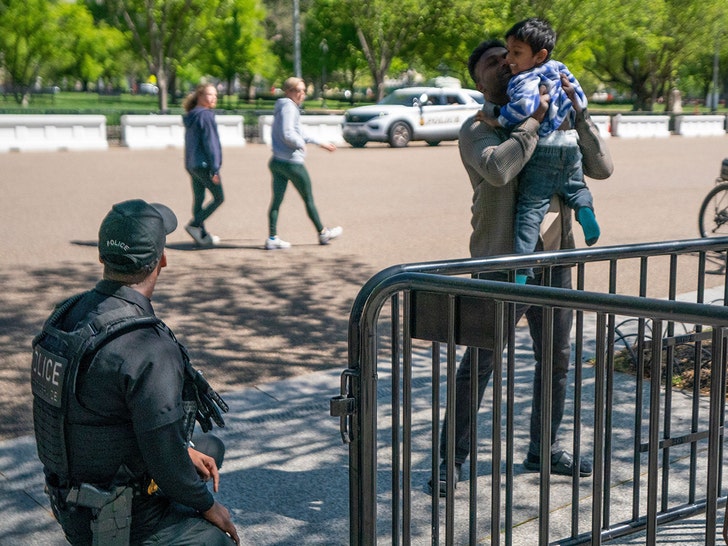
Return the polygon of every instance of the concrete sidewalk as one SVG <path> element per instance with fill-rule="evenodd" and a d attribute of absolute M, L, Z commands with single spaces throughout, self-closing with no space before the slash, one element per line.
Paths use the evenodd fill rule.
<path fill-rule="evenodd" d="M 349 543 L 348 485 L 348 449 L 341 441 L 338 419 L 329 416 L 329 398 L 338 395 L 341 369 L 314 373 L 225 394 L 230 410 L 226 417 L 227 427 L 219 432 L 227 447 L 218 499 L 230 509 L 245 545 L 344 545 Z M 4 512 L 0 527 L 0 544 L 65 545 L 60 528 L 52 518 L 42 484 L 42 473 L 32 437 L 23 437 L 0 444 L 0 502 Z M 523 412 L 517 409 L 513 544 L 523 546 L 536 545 L 538 533 L 538 474 L 524 472 L 520 462 L 527 445 L 527 425 L 531 372 L 529 364 L 530 340 L 526 328 L 519 328 L 516 348 L 518 361 L 523 363 L 516 375 L 517 404 L 523 404 Z M 429 476 L 429 440 L 427 425 L 430 421 L 432 387 L 429 358 L 426 349 L 414 347 L 413 418 L 417 430 L 413 450 L 413 544 L 430 544 L 430 518 L 432 498 L 425 491 Z M 379 497 L 383 499 L 378 515 L 377 537 L 380 544 L 392 544 L 390 517 L 388 506 L 390 471 L 387 425 L 390 413 L 388 406 L 391 389 L 389 370 L 382 368 L 379 379 Z M 632 500 L 630 450 L 614 451 L 610 498 L 613 522 L 628 518 Z M 478 460 L 479 539 L 489 544 L 490 486 L 489 417 L 485 414 L 478 425 L 482 457 Z M 571 513 L 569 478 L 553 477 L 550 520 L 551 538 L 568 536 Z M 691 519 L 659 528 L 658 544 L 705 544 L 705 520 L 702 514 Z M 467 542 L 469 469 L 464 468 L 463 478 L 456 490 L 455 544 Z M 593 367 L 584 365 L 584 456 L 592 456 L 590 422 L 592 401 Z M 628 407 L 628 398 L 634 395 L 634 377 L 618 373 L 615 377 L 615 407 Z M 675 428 L 689 420 L 691 410 L 689 397 L 676 393 L 673 419 Z M 580 494 L 580 532 L 590 529 L 589 514 L 581 514 L 582 507 L 590 507 L 591 479 L 584 479 Z M 614 431 L 628 431 L 634 428 L 630 411 L 614 411 Z M 644 532 L 610 542 L 610 544 L 644 544 Z M 685 464 L 686 450 L 672 449 L 673 465 Z M 440 543 L 444 543 L 445 499 L 440 501 L 441 525 Z M 670 486 L 673 491 L 687 491 L 687 482 L 671 479 Z M 561 429 L 568 442 L 571 422 L 568 414 Z M 482 412 L 489 412 L 489 388 Z M 719 526 L 723 523 L 720 509 Z"/>
<path fill-rule="evenodd" d="M 300 201 L 290 190 L 278 231 L 295 246 L 286 253 L 266 253 L 263 249 L 270 195 L 269 148 L 258 144 L 224 152 L 225 205 L 211 218 L 210 227 L 226 244 L 213 250 L 196 250 L 182 228 L 170 237 L 170 265 L 155 297 L 161 315 L 212 373 L 208 375 L 232 406 L 224 436 L 228 449 L 219 499 L 231 508 L 247 544 L 348 544 L 348 451 L 339 438 L 338 421 L 328 416 L 328 400 L 339 392 L 339 373 L 345 364 L 347 312 L 357 292 L 372 274 L 394 264 L 467 257 L 472 189 L 463 170 L 456 142 L 433 147 L 417 143 L 405 149 L 391 150 L 381 145 L 358 149 L 343 147 L 334 154 L 313 148 L 306 162 L 315 182 L 317 207 L 327 221 L 344 226 L 346 234 L 332 246 L 320 247 Z M 185 223 L 190 207 L 189 181 L 180 150 L 134 151 L 116 147 L 106 152 L 2 154 L 3 169 L 15 183 L 6 183 L 0 209 L 6 231 L 0 241 L 0 330 L 5 335 L 0 350 L 3 364 L 1 409 L 7 437 L 28 432 L 29 394 L 26 368 L 29 343 L 56 301 L 93 285 L 100 271 L 95 246 L 99 223 L 112 203 L 135 196 L 168 204 Z M 698 235 L 696 217 L 703 198 L 712 187 L 728 143 L 728 136 L 699 138 L 613 139 L 608 143 L 617 169 L 609 180 L 590 182 L 602 231 L 600 246 L 693 238 Z M 48 509 L 32 438 L 25 436 L 0 443 L 0 502 L 4 508 L 0 528 L 0 545 L 64 543 Z M 421 457 L 413 485 L 417 502 L 426 507 L 431 500 L 425 493 L 427 458 Z M 701 535 L 699 522 L 693 527 L 683 522 L 673 543 L 684 544 Z M 678 292 L 694 289 L 694 276 L 679 276 Z M 528 501 L 533 497 L 532 474 L 523 476 Z M 524 376 L 518 387 L 527 392 L 531 384 Z M 479 480 L 487 475 L 486 465 L 478 470 Z M 418 402 L 427 405 L 425 387 Z M 464 481 L 456 495 L 467 495 Z M 326 366 L 336 371 L 310 373 Z M 516 464 L 525 451 L 519 443 Z M 516 514 L 525 522 L 531 511 Z M 389 542 L 384 528 L 379 543 Z M 295 379 L 261 383 L 295 375 Z M 487 504 L 479 518 L 487 518 Z M 532 534 L 522 544 L 533 544 Z"/>
<path fill-rule="evenodd" d="M 245 545 L 348 544 L 348 452 L 340 438 L 337 420 L 329 416 L 329 398 L 337 394 L 340 372 L 336 370 L 311 374 L 223 395 L 230 407 L 224 430 L 216 429 L 226 445 L 226 456 L 222 471 L 219 500 L 229 508 Z M 52 516 L 42 483 L 42 469 L 36 455 L 34 439 L 29 436 L 0 443 L 0 504 L 3 516 L 0 526 L 0 544 L 65 545 L 62 532 Z"/>

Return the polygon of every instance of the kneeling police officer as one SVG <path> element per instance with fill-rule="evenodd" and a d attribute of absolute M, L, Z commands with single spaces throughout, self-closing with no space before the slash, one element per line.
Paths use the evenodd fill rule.
<path fill-rule="evenodd" d="M 177 227 L 177 218 L 167 206 L 132 200 L 113 205 L 99 229 L 99 255 L 104 267 L 103 279 L 91 290 L 60 303 L 34 341 L 31 380 L 34 402 L 34 425 L 39 457 L 43 464 L 52 510 L 70 543 L 112 546 L 127 544 L 198 544 L 207 546 L 239 544 L 238 535 L 228 510 L 214 499 L 205 482 L 211 479 L 216 493 L 225 446 L 212 434 L 192 435 L 196 419 L 205 433 L 214 423 L 224 426 L 221 414 L 228 407 L 189 362 L 186 350 L 155 315 L 150 301 L 161 270 L 168 264 L 164 250 L 167 236 Z"/>

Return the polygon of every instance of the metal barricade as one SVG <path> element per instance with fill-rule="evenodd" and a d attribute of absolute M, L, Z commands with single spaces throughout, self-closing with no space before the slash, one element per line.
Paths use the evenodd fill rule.
<path fill-rule="evenodd" d="M 664 524 L 705 513 L 704 545 L 715 544 L 720 506 L 725 506 L 722 478 L 728 320 L 725 239 L 705 239 L 394 266 L 372 277 L 356 297 L 349 322 L 349 367 L 342 373 L 341 394 L 331 400 L 331 414 L 340 417 L 342 438 L 349 447 L 350 544 L 426 544 L 599 544 L 638 532 L 644 533 L 646 544 L 655 544 Z M 577 462 L 584 457 L 593 460 L 593 475 L 586 478 L 549 475 L 549 463 L 535 473 L 526 472 L 516 458 L 526 456 L 534 351 L 527 329 L 516 324 L 516 305 L 542 309 L 541 438 L 550 438 L 553 310 L 572 309 L 575 317 L 566 414 L 559 432 Z M 427 493 L 427 480 L 438 480 L 440 427 L 446 409 L 448 432 L 453 429 L 456 368 L 466 347 L 492 347 L 494 358 L 492 385 L 478 409 L 476 380 L 471 382 L 471 448 L 458 488 L 448 485 L 444 500 Z M 575 290 L 477 279 L 484 272 L 508 271 L 513 280 L 516 268 L 537 267 L 547 281 L 559 267 L 575 272 Z M 694 384 L 689 390 L 673 390 L 674 363 L 692 355 Z M 634 374 L 615 372 L 615 360 L 631 362 Z M 698 379 L 709 364 L 711 371 L 706 395 Z M 494 331 L 483 332 L 483 314 L 493 317 Z M 453 476 L 453 449 L 448 449 L 444 464 Z M 541 445 L 541 461 L 549 461 L 549 445 Z"/>

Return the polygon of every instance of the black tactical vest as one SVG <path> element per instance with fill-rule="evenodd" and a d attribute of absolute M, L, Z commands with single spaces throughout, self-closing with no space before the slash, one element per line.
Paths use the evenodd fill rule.
<path fill-rule="evenodd" d="M 213 422 L 220 427 L 225 426 L 221 413 L 228 412 L 228 406 L 191 364 L 185 347 L 177 341 L 171 330 L 157 317 L 144 314 L 138 307 L 128 305 L 100 314 L 87 324 L 69 333 L 59 327 L 65 315 L 85 294 L 78 294 L 59 304 L 44 325 L 42 332 L 32 341 L 33 353 L 31 372 L 31 385 L 33 397 L 33 416 L 38 455 L 48 473 L 55 475 L 60 483 L 71 483 L 71 455 L 68 448 L 69 440 L 68 420 L 69 410 L 75 411 L 83 410 L 76 397 L 76 389 L 79 373 L 84 373 L 100 348 L 106 343 L 124 334 L 143 327 L 153 327 L 164 330 L 179 347 L 184 360 L 185 378 L 182 394 L 184 415 L 184 428 L 186 439 L 190 440 L 197 420 L 203 432 L 210 431 Z M 100 441 L 110 452 L 123 459 L 124 438 L 133 438 L 131 423 L 102 426 Z"/>
<path fill-rule="evenodd" d="M 33 353 L 31 369 L 31 388 L 33 396 L 33 416 L 38 455 L 48 472 L 56 475 L 61 483 L 69 483 L 70 461 L 67 446 L 67 416 L 70 404 L 75 400 L 77 376 L 86 369 L 96 353 L 104 344 L 121 335 L 139 328 L 156 326 L 162 322 L 154 316 L 145 315 L 136 306 L 124 306 L 102 314 L 81 328 L 68 332 L 60 329 L 64 316 L 85 294 L 78 294 L 59 304 L 32 343 Z"/>

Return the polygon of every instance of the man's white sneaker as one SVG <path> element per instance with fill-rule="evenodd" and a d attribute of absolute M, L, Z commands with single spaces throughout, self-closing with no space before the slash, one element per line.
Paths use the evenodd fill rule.
<path fill-rule="evenodd" d="M 285 249 L 290 248 L 291 244 L 281 239 L 277 236 L 273 237 L 266 238 L 265 245 L 265 250 Z"/>
<path fill-rule="evenodd" d="M 185 228 L 187 232 L 193 239 L 197 245 L 202 246 L 206 244 L 205 239 L 202 233 L 202 228 L 194 226 L 188 224 Z"/>
<path fill-rule="evenodd" d="M 320 232 L 319 237 L 319 241 L 321 245 L 328 244 L 331 240 L 336 238 L 340 236 L 343 232 L 343 227 L 338 226 L 331 228 L 325 228 Z"/>

